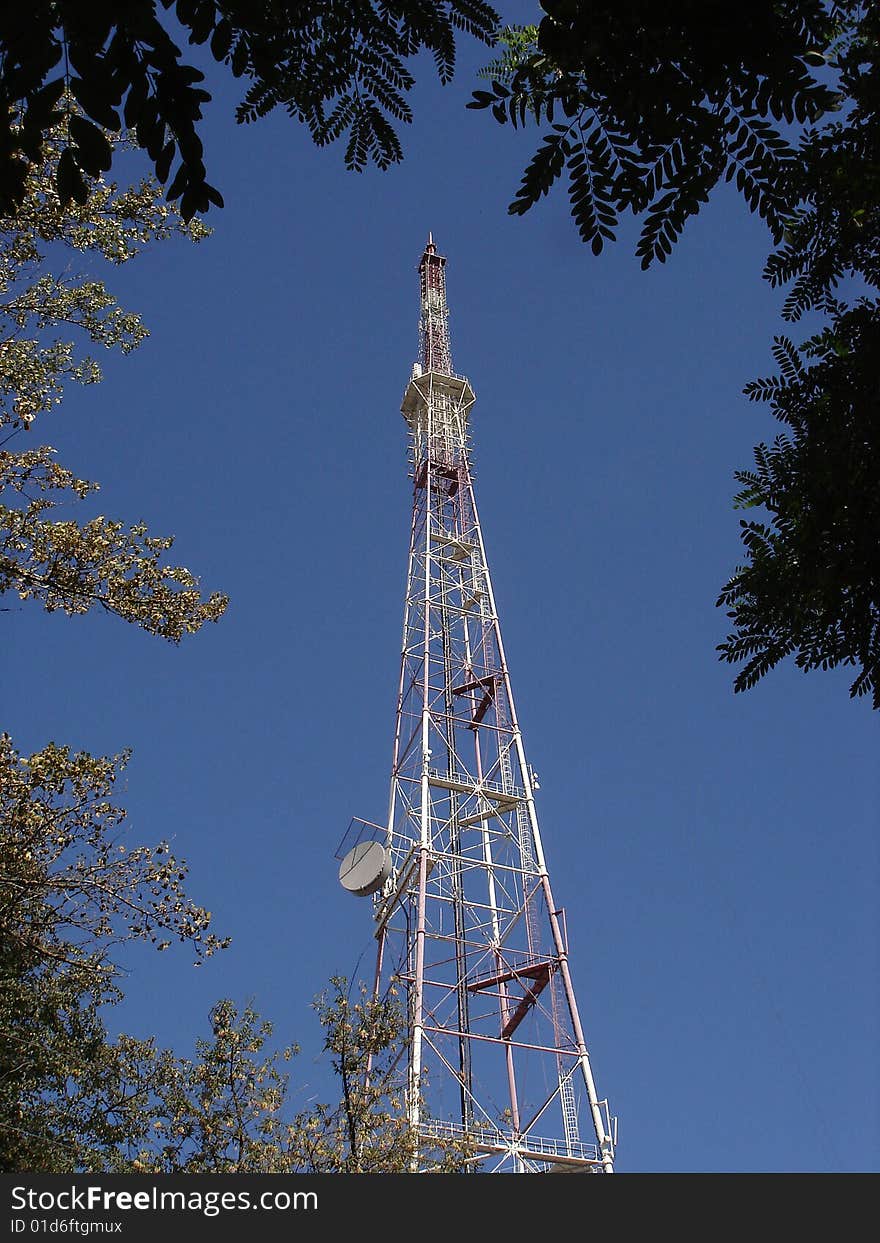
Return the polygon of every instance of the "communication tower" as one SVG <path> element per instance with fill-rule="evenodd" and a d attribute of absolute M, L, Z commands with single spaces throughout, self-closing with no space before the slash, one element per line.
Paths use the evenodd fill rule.
<path fill-rule="evenodd" d="M 418 1168 L 428 1168 L 438 1142 L 466 1140 L 483 1172 L 613 1172 L 616 1122 L 597 1093 L 570 970 L 566 920 L 552 893 L 535 804 L 536 776 L 528 764 L 514 700 L 474 491 L 470 462 L 470 415 L 476 398 L 468 380 L 452 371 L 444 265 L 430 234 L 418 267 L 420 282 L 420 353 L 401 405 L 408 428 L 413 507 L 388 817 L 383 827 L 355 819 L 340 850 L 340 880 L 347 890 L 372 898 L 377 943 L 376 990 L 381 996 L 393 981 L 406 1005 L 409 1121 L 425 1142 Z"/>

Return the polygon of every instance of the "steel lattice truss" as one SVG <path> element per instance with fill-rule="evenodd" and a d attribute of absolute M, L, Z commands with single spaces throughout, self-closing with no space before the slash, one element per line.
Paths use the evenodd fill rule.
<path fill-rule="evenodd" d="M 396 984 L 408 1001 L 409 1118 L 425 1137 L 425 1168 L 434 1140 L 467 1136 L 477 1150 L 479 1167 L 488 1171 L 532 1172 L 558 1168 L 613 1171 L 613 1124 L 605 1101 L 598 1100 L 569 971 L 564 917 L 554 904 L 535 810 L 534 783 L 517 721 L 471 477 L 468 422 L 475 396 L 467 380 L 451 372 L 443 259 L 430 240 L 421 261 L 421 365 L 416 365 L 401 408 L 409 426 L 414 500 L 389 814 L 385 841 L 394 869 L 374 903 L 378 942 L 377 989 Z"/>

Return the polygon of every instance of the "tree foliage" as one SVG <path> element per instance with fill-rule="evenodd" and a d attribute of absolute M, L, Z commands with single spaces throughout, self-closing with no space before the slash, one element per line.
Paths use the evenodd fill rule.
<path fill-rule="evenodd" d="M 93 346 L 130 352 L 148 335 L 140 316 L 124 309 L 93 270 L 96 262 L 117 266 L 134 258 L 145 246 L 181 234 L 198 241 L 208 233 L 200 222 L 184 223 L 173 209 L 161 202 L 157 185 L 148 181 L 126 189 L 98 180 L 83 203 L 63 205 L 55 189 L 56 172 L 64 151 L 63 138 L 57 125 L 43 145 L 41 162 L 30 167 L 25 184 L 25 196 L 15 217 L 0 219 L 0 429 L 7 429 L 4 445 L 60 404 L 68 383 L 98 383 L 102 374 L 96 359 L 78 350 L 74 335 Z M 131 526 L 99 514 L 81 523 L 68 516 L 69 504 L 91 499 L 99 488 L 59 464 L 50 445 L 15 452 L 0 447 L 0 591 L 73 615 L 98 607 L 175 642 L 221 616 L 228 600 L 217 592 L 202 600 L 196 579 L 187 569 L 163 563 L 173 540 L 151 536 L 143 523 Z M 70 265 L 71 254 L 89 267 L 84 272 Z"/>
<path fill-rule="evenodd" d="M 19 755 L 6 734 L 0 736 L 0 1087 L 0 1168 L 60 1170 L 76 1168 L 105 1134 L 103 1117 L 91 1095 L 96 1074 L 106 1059 L 101 1007 L 119 998 L 114 952 L 122 942 L 146 941 L 162 951 L 176 941 L 190 944 L 199 962 L 227 944 L 209 931 L 210 914 L 187 898 L 184 885 L 188 867 L 162 841 L 153 847 L 126 844 L 124 811 L 111 798 L 127 757 L 94 757 L 51 744 L 28 758 Z"/>
<path fill-rule="evenodd" d="M 124 1035 L 105 1051 L 104 1064 L 91 1085 L 96 1103 L 115 1128 L 107 1143 L 91 1154 L 88 1167 L 92 1171 L 155 1173 L 285 1173 L 284 1152 L 286 1138 L 285 1109 L 289 1079 L 278 1064 L 289 1060 L 297 1050 L 293 1045 L 280 1052 L 263 1049 L 273 1030 L 249 1005 L 240 1011 L 230 1000 L 221 1000 L 210 1010 L 211 1037 L 197 1039 L 195 1058 L 180 1057 L 157 1047 L 154 1039 L 140 1040 Z"/>
<path fill-rule="evenodd" d="M 97 758 L 52 744 L 25 759 L 5 734 L 0 739 L 0 1169 L 59 1171 L 87 1168 L 93 1154 L 119 1143 L 119 1131 L 98 1090 L 116 1065 L 117 1054 L 107 1041 L 101 1011 L 120 998 L 113 950 L 124 942 L 145 940 L 164 950 L 176 939 L 192 945 L 198 962 L 226 944 L 208 930 L 209 914 L 186 898 L 186 867 L 166 845 L 129 847 L 123 835 L 125 812 L 112 801 L 112 790 L 127 757 Z M 184 224 L 150 181 L 123 190 L 98 178 L 83 201 L 63 204 L 55 187 L 64 153 L 64 135 L 55 126 L 25 176 L 23 197 L 15 217 L 0 219 L 0 593 L 39 601 L 44 608 L 77 615 L 97 606 L 173 642 L 223 614 L 227 600 L 218 594 L 203 601 L 193 575 L 162 560 L 172 541 L 99 515 L 78 524 L 66 514 L 70 501 L 89 503 L 97 487 L 57 462 L 51 446 L 7 449 L 59 405 L 69 383 L 96 383 L 101 375 L 97 361 L 79 352 L 75 339 L 126 353 L 147 335 L 139 316 L 124 310 L 93 271 L 97 262 L 112 266 L 126 262 L 146 246 L 180 233 L 195 241 L 208 233 L 200 223 Z"/>
<path fill-rule="evenodd" d="M 361 988 L 354 1000 L 344 978 L 336 976 L 315 1004 L 325 1035 L 324 1046 L 342 1091 L 337 1105 L 317 1104 L 297 1115 L 287 1137 L 287 1155 L 292 1171 L 315 1173 L 405 1173 L 413 1170 L 417 1155 L 421 1156 L 420 1168 L 424 1167 L 424 1152 L 419 1153 L 419 1136 L 409 1124 L 405 1108 L 406 1095 L 405 1016 L 394 995 L 378 1000 Z M 430 1164 L 432 1172 L 459 1172 L 467 1165 L 470 1153 L 467 1143 L 437 1141 Z"/>
<path fill-rule="evenodd" d="M 196 579 L 185 567 L 163 565 L 162 556 L 172 545 L 173 539 L 152 537 L 143 523 L 126 528 L 124 524 L 99 515 L 81 524 L 49 515 L 67 498 L 84 498 L 97 489 L 97 485 L 78 478 L 54 461 L 54 449 L 44 446 L 16 454 L 0 450 L 0 496 L 19 495 L 26 503 L 12 507 L 0 501 L 0 594 L 13 590 L 21 600 L 38 600 L 48 612 L 62 610 L 70 616 L 85 613 L 97 606 L 166 639 L 177 642 L 184 634 L 198 631 L 206 620 L 217 621 L 226 609 L 226 597 L 216 593 L 203 602 Z"/>
<path fill-rule="evenodd" d="M 195 1059 L 183 1059 L 156 1049 L 154 1041 L 119 1041 L 114 1072 L 117 1078 L 103 1105 L 124 1101 L 128 1116 L 117 1118 L 127 1140 L 103 1156 L 108 1168 L 158 1173 L 404 1173 L 409 1170 L 417 1147 L 402 1106 L 403 1080 L 401 1065 L 405 1032 L 402 1012 L 394 999 L 376 1000 L 362 992 L 353 1001 L 345 979 L 337 976 L 315 1003 L 341 1096 L 335 1104 L 317 1103 L 293 1113 L 289 1075 L 282 1068 L 298 1050 L 292 1045 L 280 1051 L 265 1048 L 273 1027 L 248 1006 L 240 1012 L 230 1000 L 220 1001 L 211 1012 L 212 1038 L 197 1041 Z M 437 1150 L 437 1170 L 459 1169 L 466 1157 L 461 1145 Z"/>
<path fill-rule="evenodd" d="M 411 1168 L 417 1145 L 402 1108 L 403 1015 L 394 999 L 351 998 L 346 980 L 337 977 L 315 1002 L 341 1095 L 335 1104 L 316 1103 L 295 1112 L 287 1066 L 299 1049 L 293 1044 L 281 1049 L 271 1047 L 272 1026 L 249 1005 L 240 1009 L 228 998 L 217 1003 L 210 1012 L 211 1037 L 196 1040 L 195 1057 L 187 1058 L 158 1047 L 154 1038 L 138 1039 L 124 1034 L 112 1042 L 92 1007 L 75 1011 L 80 1022 L 87 1018 L 90 1026 L 65 1048 L 67 1076 L 62 1088 L 43 1088 L 44 1111 L 38 1123 L 28 1117 L 26 1125 L 43 1129 L 25 1133 L 21 1124 L 7 1130 L 7 1149 L 0 1126 L 0 1167 L 50 1171 L 170 1174 L 199 1173 L 407 1173 Z M 437 1143 L 433 1168 L 438 1172 L 457 1172 L 466 1167 L 470 1154 L 464 1142 Z M 25 1165 L 3 1165 L 13 1155 Z"/>
<path fill-rule="evenodd" d="M 475 92 L 470 108 L 490 108 L 498 123 L 522 127 L 529 119 L 546 126 L 538 149 L 508 210 L 523 215 L 563 177 L 567 180 L 572 216 L 582 239 L 598 254 L 614 235 L 623 212 L 645 217 L 636 251 L 644 268 L 667 259 L 688 218 L 696 213 L 720 180 L 731 181 L 781 239 L 787 203 L 782 183 L 797 154 L 780 126 L 815 121 L 839 102 L 833 89 L 810 72 L 835 33 L 835 24 L 821 0 L 802 0 L 798 3 L 705 4 L 695 0 L 673 0 L 661 6 L 642 0 L 622 6 L 612 0 L 543 0 L 544 17 L 538 27 L 516 29 L 506 36 L 506 54 L 495 64 L 491 90 Z"/>
<path fill-rule="evenodd" d="M 212 1039 L 197 1041 L 195 1060 L 183 1059 L 156 1050 L 153 1042 L 120 1041 L 115 1100 L 125 1100 L 130 1113 L 125 1150 L 118 1146 L 109 1159 L 113 1169 L 162 1173 L 405 1173 L 411 1170 L 418 1146 L 403 1109 L 405 1022 L 395 998 L 374 999 L 361 988 L 353 1000 L 347 979 L 336 977 L 314 1003 L 341 1096 L 334 1104 L 316 1102 L 293 1114 L 289 1074 L 281 1068 L 298 1050 L 293 1044 L 279 1051 L 264 1048 L 273 1030 L 249 1005 L 240 1012 L 230 1000 L 220 1001 L 211 1011 Z M 435 1148 L 435 1172 L 456 1172 L 468 1162 L 465 1144 L 451 1143 Z"/>
<path fill-rule="evenodd" d="M 167 843 L 130 850 L 119 836 L 126 812 L 111 802 L 112 790 L 128 757 L 97 758 L 52 744 L 27 758 L 18 756 L 6 734 L 0 738 L 0 815 L 3 826 L 3 902 L 0 917 L 5 943 L 36 951 L 43 960 L 78 964 L 92 973 L 113 973 L 108 952 L 118 942 L 145 938 L 165 949 L 170 942 L 158 940 L 162 932 L 194 945 L 200 954 L 211 955 L 220 943 L 206 931 L 210 916 L 185 898 L 182 888 L 187 868 L 171 854 Z"/>
<path fill-rule="evenodd" d="M 29 164 L 21 198 L 13 215 L 0 215 L 0 416 L 6 425 L 28 427 L 38 415 L 58 406 L 67 383 L 98 383 L 102 374 L 94 357 L 78 353 L 74 342 L 57 340 L 57 331 L 75 332 L 90 344 L 129 353 L 149 334 L 138 315 L 121 307 L 99 276 L 98 265 L 114 267 L 128 262 L 148 245 L 179 235 L 198 242 L 210 233 L 198 220 L 185 225 L 173 208 L 163 203 L 155 182 L 146 181 L 124 188 L 100 178 L 91 184 L 88 196 L 82 203 L 61 201 L 56 189 L 57 171 L 65 145 L 64 124 L 56 124 L 46 133 L 38 157 Z M 112 149 L 126 150 L 133 144 L 124 136 L 112 137 Z"/>
<path fill-rule="evenodd" d="M 765 401 L 786 429 L 770 447 L 762 443 L 755 448 L 755 470 L 736 472 L 742 487 L 735 504 L 768 511 L 770 522 L 744 520 L 741 525 L 747 563 L 736 568 L 717 601 L 727 608 L 734 630 L 718 648 L 725 661 L 743 664 L 733 686 L 744 691 L 788 655 L 805 671 L 845 666 L 857 669 L 850 696 L 872 695 L 873 708 L 880 708 L 880 507 L 880 445 L 876 424 L 880 389 L 880 213 L 880 12 L 846 5 L 853 20 L 840 39 L 832 62 L 847 102 L 846 115 L 804 135 L 790 192 L 797 205 L 788 218 L 784 238 L 769 258 L 763 275 L 775 286 L 791 285 L 781 312 L 790 324 L 820 313 L 824 325 L 799 347 L 783 334 L 776 337 L 773 352 L 780 372 L 745 387 L 749 399 Z"/>
<path fill-rule="evenodd" d="M 800 345 L 779 334 L 773 352 L 781 373 L 746 387 L 748 397 L 769 402 L 773 413 L 788 429 L 771 446 L 756 446 L 756 470 L 739 472 L 738 506 L 765 508 L 770 521 L 742 521 L 746 558 L 719 594 L 734 628 L 718 649 L 723 660 L 744 664 L 733 685 L 744 691 L 789 654 L 804 671 L 844 664 L 859 668 L 852 695 L 871 693 L 880 708 L 880 583 L 876 569 L 880 469 L 875 430 L 880 377 L 880 305 L 871 295 L 880 285 L 880 11 L 858 0 L 803 0 L 733 6 L 681 0 L 659 6 L 640 0 L 623 6 L 603 0 L 544 0 L 541 25 L 508 30 L 500 43 L 501 56 L 487 70 L 492 90 L 476 91 L 470 107 L 491 110 L 498 123 L 524 127 L 531 119 L 546 127 L 509 212 L 521 215 L 566 177 L 572 216 L 582 238 L 597 255 L 612 240 L 624 211 L 643 220 L 636 250 L 643 268 L 667 259 L 687 222 L 721 182 L 732 182 L 748 206 L 767 223 L 774 246 L 763 275 L 775 287 L 788 286 L 782 317 L 791 324 L 805 316 L 824 317 L 824 326 Z"/>
<path fill-rule="evenodd" d="M 65 141 L 57 170 L 57 191 L 62 202 L 87 200 L 88 181 L 110 168 L 114 152 L 105 132 L 129 127 L 146 153 L 171 200 L 179 198 L 184 220 L 224 203 L 220 194 L 207 180 L 199 128 L 204 104 L 211 100 L 202 71 L 184 60 L 171 32 L 179 26 L 193 45 L 206 45 L 213 59 L 249 84 L 237 111 L 238 122 L 251 122 L 279 106 L 307 127 L 316 144 L 323 145 L 344 137 L 346 167 L 361 170 L 371 161 L 382 169 L 402 157 L 394 122 L 409 122 L 412 114 L 406 96 L 415 81 L 406 63 L 423 49 L 432 56 L 442 82 L 454 73 L 456 30 L 488 41 L 497 26 L 497 14 L 484 0 L 302 0 L 270 3 L 239 0 L 163 0 L 159 12 L 154 0 L 35 0 L 26 6 L 4 6 L 0 15 L 0 210 L 10 212 L 23 200 L 28 167 L 40 161 L 40 148 L 47 130 L 60 122 L 65 128 Z M 81 109 L 75 115 L 64 104 L 68 91 Z"/>
<path fill-rule="evenodd" d="M 873 706 L 880 709 L 880 430 L 877 415 L 877 359 L 880 354 L 880 303 L 866 299 L 798 349 L 787 338 L 779 337 L 774 349 L 782 374 L 754 382 L 745 390 L 753 400 L 768 401 L 775 416 L 789 428 L 769 446 L 763 443 L 755 448 L 755 469 L 736 473 L 742 488 L 734 503 L 743 508 L 764 507 L 772 521 L 742 520 L 741 529 L 748 562 L 737 568 L 720 595 L 719 603 L 728 607 L 736 628 L 719 649 L 728 662 L 745 662 L 734 683 L 737 690 L 747 689 L 788 655 L 805 671 L 842 665 L 858 668 L 850 695 L 873 694 Z"/>

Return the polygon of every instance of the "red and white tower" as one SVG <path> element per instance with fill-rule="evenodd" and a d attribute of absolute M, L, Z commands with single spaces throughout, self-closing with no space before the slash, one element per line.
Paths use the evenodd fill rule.
<path fill-rule="evenodd" d="M 424 1138 L 424 1169 L 438 1140 L 468 1137 L 485 1172 L 613 1171 L 615 1123 L 597 1093 L 570 970 L 565 917 L 553 897 L 535 803 L 537 783 L 525 756 L 471 476 L 469 419 L 475 399 L 469 380 L 452 372 L 443 258 L 430 237 L 419 264 L 421 300 L 420 353 L 401 406 L 409 431 L 413 509 L 388 820 L 381 830 L 355 821 L 360 840 L 348 843 L 339 878 L 350 891 L 372 895 L 378 945 L 376 985 L 380 994 L 393 982 L 407 1004 L 410 1122 Z"/>

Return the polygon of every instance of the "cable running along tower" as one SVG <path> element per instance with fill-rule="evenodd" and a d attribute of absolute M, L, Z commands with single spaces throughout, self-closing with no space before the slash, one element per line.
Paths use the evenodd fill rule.
<path fill-rule="evenodd" d="M 418 1168 L 429 1168 L 438 1141 L 467 1139 L 476 1152 L 475 1166 L 487 1172 L 612 1172 L 616 1124 L 597 1094 L 571 976 L 565 919 L 552 894 L 535 807 L 536 777 L 526 760 L 475 500 L 469 457 L 469 418 L 475 399 L 469 380 L 452 372 L 443 258 L 430 237 L 419 264 L 421 301 L 420 353 L 401 406 L 409 431 L 414 497 L 388 820 L 384 827 L 355 819 L 340 851 L 340 881 L 351 892 L 372 896 L 378 946 L 375 988 L 382 995 L 393 980 L 407 1009 L 408 1119 L 425 1141 Z"/>

